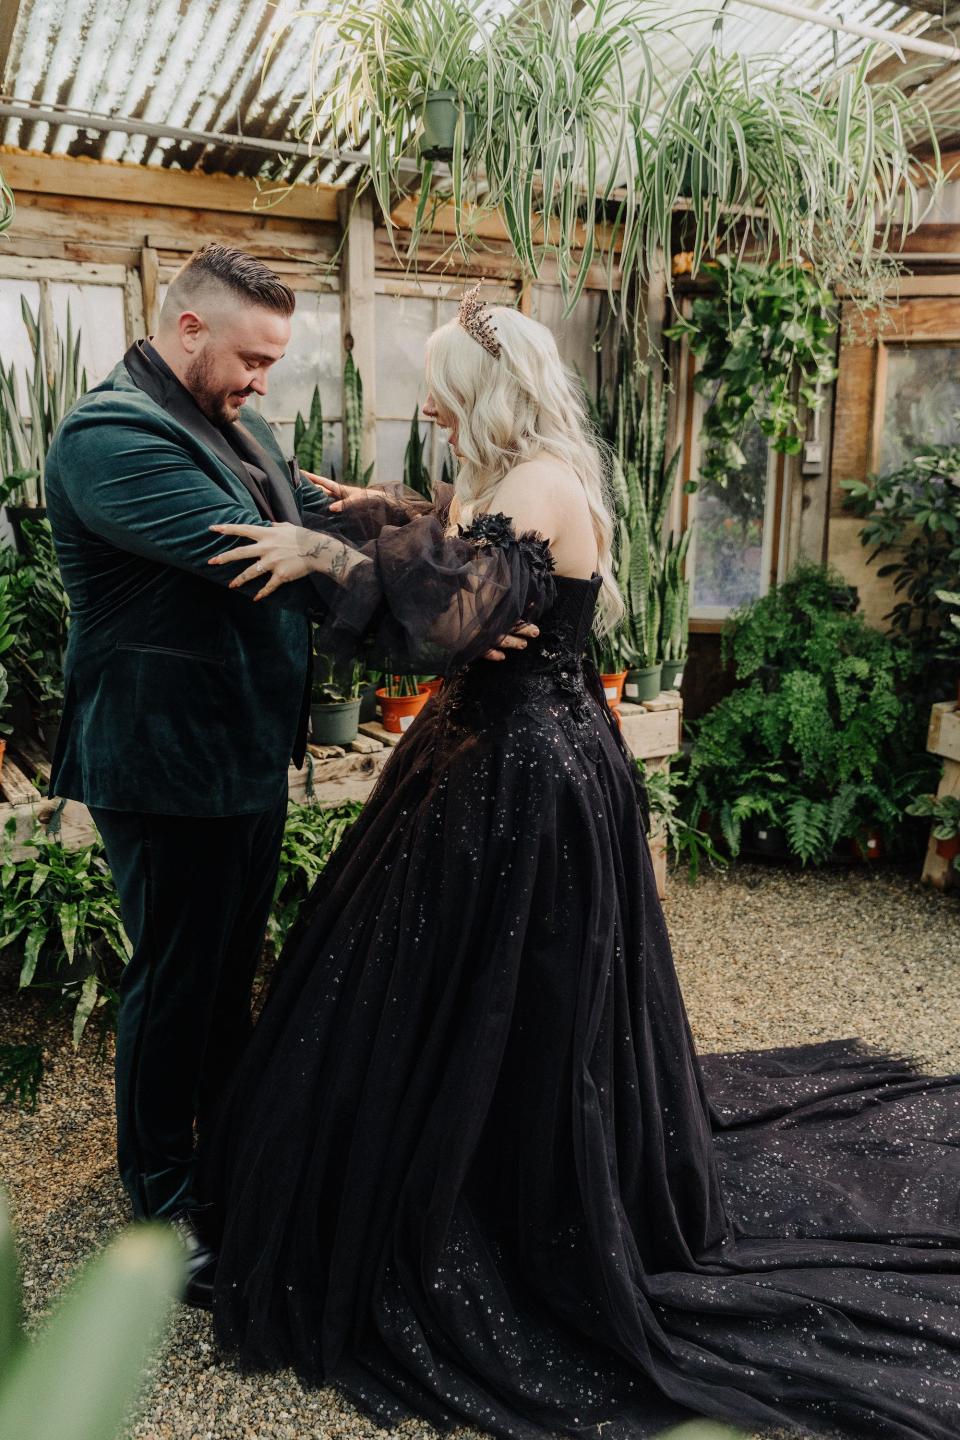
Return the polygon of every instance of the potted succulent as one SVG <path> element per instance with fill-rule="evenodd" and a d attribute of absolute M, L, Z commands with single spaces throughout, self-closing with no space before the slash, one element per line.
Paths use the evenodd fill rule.
<path fill-rule="evenodd" d="M 360 662 L 355 661 L 348 667 L 337 667 L 328 656 L 317 656 L 319 674 L 315 676 L 311 697 L 311 725 L 314 742 L 319 745 L 348 746 L 357 737 L 360 720 L 362 669 Z"/>
<path fill-rule="evenodd" d="M 392 733 L 405 733 L 432 696 L 427 683 L 417 676 L 388 674 L 384 677 L 386 684 L 375 692 L 379 701 L 384 728 Z"/>

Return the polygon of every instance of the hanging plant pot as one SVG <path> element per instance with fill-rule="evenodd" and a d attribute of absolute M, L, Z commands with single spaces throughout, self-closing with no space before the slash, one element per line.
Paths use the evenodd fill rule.
<path fill-rule="evenodd" d="M 665 660 L 662 665 L 660 685 L 663 690 L 676 690 L 681 687 L 685 660 Z"/>
<path fill-rule="evenodd" d="M 625 688 L 626 698 L 631 701 L 642 702 L 656 699 L 662 689 L 662 663 L 651 666 L 631 669 L 627 674 Z"/>
<path fill-rule="evenodd" d="M 426 685 L 419 685 L 417 695 L 390 696 L 385 688 L 377 689 L 377 697 L 380 703 L 381 715 L 384 728 L 391 733 L 404 733 L 410 726 L 431 697 Z"/>
<path fill-rule="evenodd" d="M 456 90 L 437 90 L 428 92 L 424 101 L 422 114 L 423 132 L 420 144 L 420 156 L 424 159 L 434 161 L 451 161 L 454 154 L 456 130 L 462 102 Z M 476 118 L 473 111 L 464 108 L 464 151 L 469 151 L 474 141 Z"/>
<path fill-rule="evenodd" d="M 311 725 L 314 743 L 318 745 L 349 746 L 357 737 L 360 720 L 361 699 L 357 698 L 340 702 L 319 703 L 311 705 Z"/>

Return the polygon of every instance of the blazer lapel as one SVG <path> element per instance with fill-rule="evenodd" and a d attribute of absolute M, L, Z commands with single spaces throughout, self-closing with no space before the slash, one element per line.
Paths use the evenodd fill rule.
<path fill-rule="evenodd" d="M 301 515 L 296 502 L 289 472 L 280 466 L 269 452 L 253 435 L 250 430 L 238 421 L 234 423 L 233 432 L 236 437 L 238 446 L 244 453 L 244 458 L 264 472 L 267 478 L 263 488 L 272 507 L 275 519 L 292 523 L 297 525 L 301 524 Z"/>
<path fill-rule="evenodd" d="M 185 388 L 172 376 L 168 376 L 145 356 L 137 341 L 124 356 L 124 364 L 134 382 L 172 417 L 198 439 L 240 482 L 253 500 L 259 513 L 267 519 L 288 517 L 271 514 L 270 504 L 239 456 L 219 430 L 201 411 Z M 253 461 L 266 471 L 268 467 L 259 461 Z"/>

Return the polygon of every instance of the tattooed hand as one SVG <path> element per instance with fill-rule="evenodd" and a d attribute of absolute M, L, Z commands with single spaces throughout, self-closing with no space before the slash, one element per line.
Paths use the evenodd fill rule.
<path fill-rule="evenodd" d="M 251 543 L 213 557 L 207 562 L 212 565 L 245 561 L 253 561 L 231 581 L 229 587 L 235 589 L 264 575 L 269 575 L 266 585 L 253 597 L 256 602 L 265 598 L 281 585 L 315 572 L 322 572 L 340 580 L 355 563 L 363 563 L 363 557 L 333 537 L 284 522 L 276 522 L 268 527 L 260 525 L 221 524 L 209 527 L 216 533 L 239 536 Z"/>

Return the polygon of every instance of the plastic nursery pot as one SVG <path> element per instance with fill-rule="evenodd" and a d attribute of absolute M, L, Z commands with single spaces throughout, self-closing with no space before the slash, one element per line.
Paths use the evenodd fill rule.
<path fill-rule="evenodd" d="M 357 736 L 360 720 L 360 698 L 340 702 L 311 704 L 311 725 L 314 744 L 322 745 L 348 746 Z"/>
<path fill-rule="evenodd" d="M 423 133 L 420 145 L 420 155 L 422 159 L 448 161 L 453 158 L 455 137 L 460 107 L 460 98 L 456 90 L 438 90 L 428 92 L 423 105 Z M 467 108 L 464 113 L 464 148 L 467 152 L 472 145 L 475 133 L 475 114 Z"/>
<path fill-rule="evenodd" d="M 878 831 L 870 829 L 861 836 L 850 837 L 850 847 L 854 856 L 858 859 L 870 862 L 880 859 L 883 853 L 882 837 Z"/>
<path fill-rule="evenodd" d="M 681 687 L 685 660 L 665 660 L 662 664 L 662 669 L 660 685 L 663 690 L 675 690 Z"/>
<path fill-rule="evenodd" d="M 621 672 L 601 674 L 600 679 L 603 686 L 606 699 L 611 708 L 615 710 L 619 705 L 623 697 L 624 687 L 628 674 L 626 670 Z"/>
<path fill-rule="evenodd" d="M 960 835 L 955 835 L 947 839 L 936 839 L 935 844 L 935 849 L 938 856 L 950 861 L 960 855 Z M 2 765 L 2 751 L 0 751 L 0 765 Z"/>
<path fill-rule="evenodd" d="M 652 666 L 632 669 L 627 674 L 624 692 L 626 700 L 639 702 L 656 699 L 662 688 L 662 664 Z"/>
<path fill-rule="evenodd" d="M 783 859 L 790 858 L 791 854 L 785 831 L 779 827 L 763 821 L 754 821 L 744 826 L 743 849 L 753 854 L 775 859 Z"/>
<path fill-rule="evenodd" d="M 382 722 L 385 729 L 392 733 L 402 733 L 406 731 L 430 698 L 430 692 L 424 687 L 419 687 L 416 695 L 390 697 L 385 688 L 377 690 L 377 697 L 380 703 Z"/>

